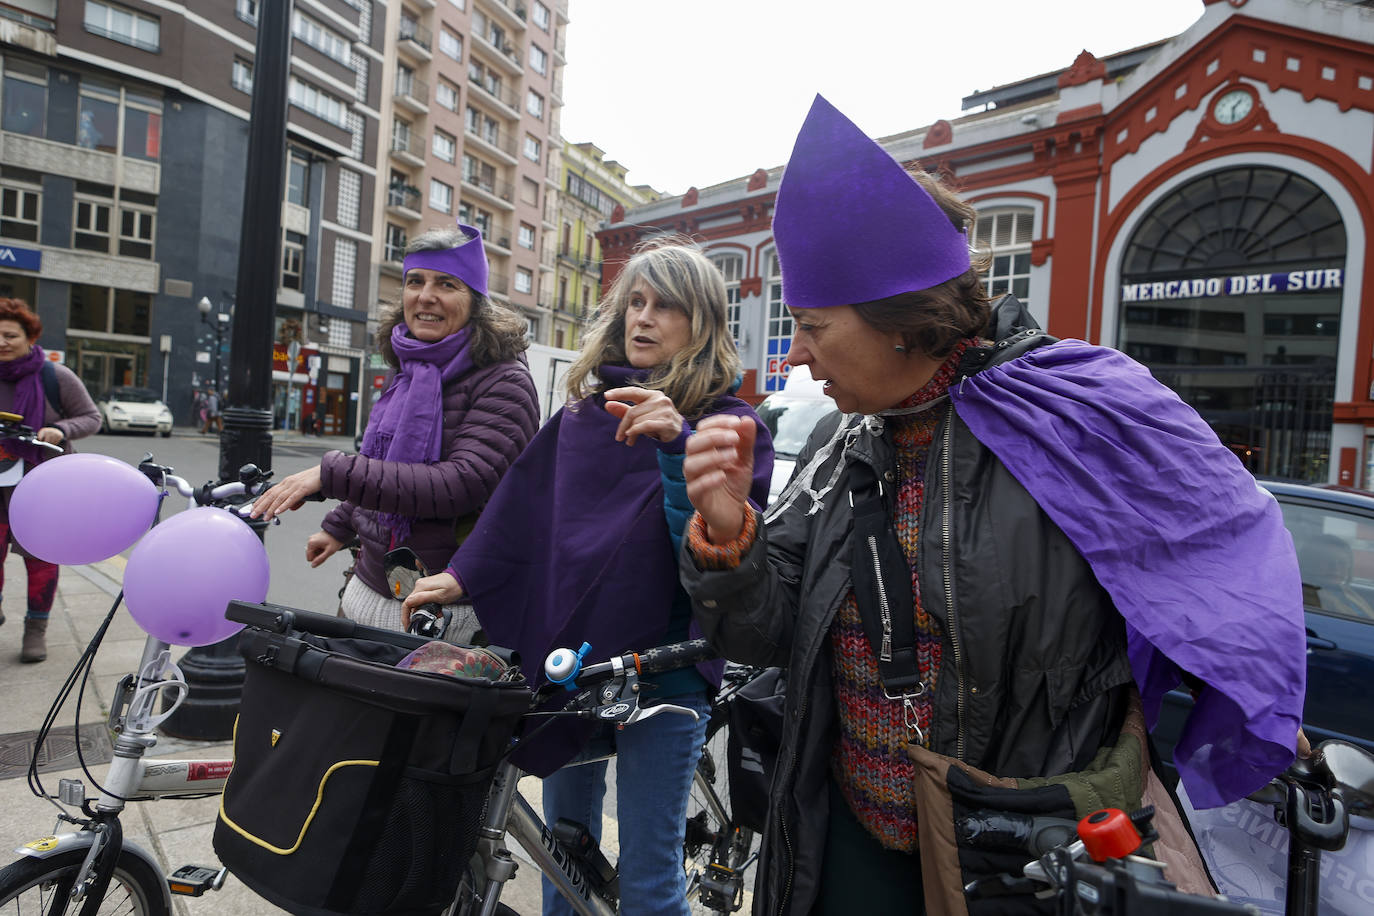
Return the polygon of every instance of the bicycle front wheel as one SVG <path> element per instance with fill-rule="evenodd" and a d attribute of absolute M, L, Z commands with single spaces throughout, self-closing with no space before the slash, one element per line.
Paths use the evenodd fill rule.
<path fill-rule="evenodd" d="M 753 831 L 734 825 L 730 811 L 729 778 L 726 753 L 728 733 L 724 709 L 716 708 L 708 728 L 706 742 L 695 772 L 688 806 L 684 853 L 688 903 L 694 916 L 734 913 L 745 905 L 745 890 L 753 876 L 746 877 L 757 843 Z"/>
<path fill-rule="evenodd" d="M 70 895 L 71 886 L 85 858 L 85 848 L 69 850 L 46 858 L 23 857 L 0 870 L 0 916 L 21 916 L 25 914 L 80 913 L 82 903 L 70 903 L 63 909 L 61 902 Z M 172 916 L 163 904 L 162 877 L 143 860 L 126 852 L 121 852 L 98 913 L 102 916 Z"/>

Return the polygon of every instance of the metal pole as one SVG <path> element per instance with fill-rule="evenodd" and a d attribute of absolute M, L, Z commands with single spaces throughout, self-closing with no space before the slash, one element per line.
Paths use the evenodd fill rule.
<path fill-rule="evenodd" d="M 280 271 L 281 209 L 285 186 L 284 174 L 290 41 L 291 0 L 263 0 L 259 3 L 242 220 L 240 232 L 228 399 L 220 441 L 220 478 L 234 479 L 244 463 L 271 468 L 271 380 L 275 300 Z M 190 689 L 184 704 L 161 727 L 171 735 L 208 740 L 228 740 L 232 735 L 245 669 L 235 638 L 189 651 L 179 662 Z M 217 345 L 216 384 L 220 382 Z M 261 537 L 266 525 L 257 528 Z"/>

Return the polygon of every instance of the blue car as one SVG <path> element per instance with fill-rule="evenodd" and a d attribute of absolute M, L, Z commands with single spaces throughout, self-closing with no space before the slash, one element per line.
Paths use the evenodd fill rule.
<path fill-rule="evenodd" d="M 1313 746 L 1329 738 L 1345 739 L 1374 753 L 1374 492 L 1338 487 L 1260 480 L 1279 502 L 1286 527 L 1292 535 L 1302 573 L 1308 660 L 1304 729 Z M 1176 690 L 1166 696 L 1154 737 L 1163 761 L 1172 768 L 1173 749 L 1192 701 L 1186 691 Z"/>

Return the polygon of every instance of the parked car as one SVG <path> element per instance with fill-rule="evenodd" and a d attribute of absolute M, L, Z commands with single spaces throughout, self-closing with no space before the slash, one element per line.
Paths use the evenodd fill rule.
<path fill-rule="evenodd" d="M 1313 746 L 1328 738 L 1341 738 L 1374 752 L 1374 706 L 1365 694 L 1374 686 L 1374 492 L 1329 485 L 1313 485 L 1261 479 L 1260 484 L 1276 497 L 1296 548 L 1302 574 L 1307 643 L 1307 685 L 1303 727 Z M 1172 768 L 1173 749 L 1192 701 L 1188 692 L 1178 690 L 1166 695 L 1154 736 L 1163 761 Z"/>
<path fill-rule="evenodd" d="M 158 433 L 165 437 L 170 436 L 173 424 L 172 413 L 152 389 L 124 386 L 116 386 L 108 390 L 97 402 L 102 421 L 101 432 L 139 432 Z"/>
<path fill-rule="evenodd" d="M 805 445 L 816 423 L 827 414 L 836 409 L 835 402 L 824 393 L 823 383 L 813 379 L 808 366 L 798 366 L 791 369 L 782 390 L 766 397 L 757 408 L 757 412 L 772 436 L 775 455 L 769 498 L 770 504 L 780 494 L 790 480 L 798 454 Z"/>

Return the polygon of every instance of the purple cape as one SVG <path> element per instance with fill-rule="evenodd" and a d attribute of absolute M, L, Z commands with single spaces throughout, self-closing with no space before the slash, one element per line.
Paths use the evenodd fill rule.
<path fill-rule="evenodd" d="M 605 410 L 599 394 L 561 410 L 545 424 L 502 479 L 474 529 L 451 561 L 492 643 L 519 651 L 523 671 L 532 684 L 544 684 L 543 661 L 551 649 L 591 643 L 590 661 L 660 644 L 666 632 L 679 578 L 664 510 L 664 494 L 658 461 L 659 443 L 642 436 L 632 448 L 613 439 L 619 420 Z M 560 740 L 540 740 L 540 750 L 520 755 L 519 765 L 539 776 L 551 772 L 573 755 L 580 743 L 562 731 Z M 765 504 L 772 462 L 757 460 L 752 494 L 759 505 Z M 758 418 L 748 404 L 731 396 L 716 401 L 711 412 Z M 723 661 L 699 668 L 714 685 L 719 682 Z M 760 442 L 769 441 L 760 423 Z M 691 637 L 702 635 L 693 622 Z"/>
<path fill-rule="evenodd" d="M 1225 805 L 1259 788 L 1292 761 L 1305 693 L 1305 635 L 1301 583 L 1293 545 L 1278 506 L 1196 412 L 1136 362 L 1117 351 L 1069 340 L 1040 348 L 959 382 L 950 391 L 961 420 L 1006 466 L 1084 556 L 1126 621 L 1130 659 L 1150 727 L 1156 723 L 1163 694 L 1179 684 L 1182 669 L 1204 682 L 1175 749 L 1175 762 L 1196 807 Z"/>

